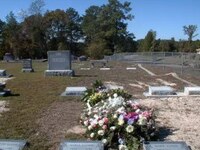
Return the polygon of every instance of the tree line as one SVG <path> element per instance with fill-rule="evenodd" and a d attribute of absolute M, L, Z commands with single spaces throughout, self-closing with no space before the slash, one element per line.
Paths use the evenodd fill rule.
<path fill-rule="evenodd" d="M 22 10 L 20 15 L 21 21 L 17 21 L 15 14 L 11 12 L 6 16 L 6 20 L 5 22 L 0 19 L 0 58 L 2 58 L 5 53 L 12 53 L 17 58 L 47 58 L 47 51 L 52 50 L 71 50 L 72 54 L 79 56 L 82 55 L 86 55 L 92 58 L 101 58 L 105 55 L 112 55 L 113 53 L 124 52 L 151 51 L 176 51 L 193 52 L 198 48 L 200 48 L 200 40 L 192 41 L 192 39 L 196 36 L 197 26 L 193 25 L 185 26 L 183 28 L 184 34 L 188 35 L 188 41 L 181 40 L 177 41 L 173 38 L 168 40 L 156 39 L 156 31 L 150 30 L 144 38 L 136 41 L 134 34 L 127 31 L 127 22 L 135 18 L 130 12 L 131 12 L 130 2 L 125 2 L 123 3 L 118 0 L 108 0 L 108 3 L 101 6 L 91 6 L 86 10 L 84 15 L 81 16 L 74 8 L 68 8 L 65 10 L 58 9 L 50 11 L 48 10 L 44 12 L 43 7 L 44 9 L 45 4 L 43 0 L 34 0 L 30 5 L 30 7 L 26 10 Z"/>

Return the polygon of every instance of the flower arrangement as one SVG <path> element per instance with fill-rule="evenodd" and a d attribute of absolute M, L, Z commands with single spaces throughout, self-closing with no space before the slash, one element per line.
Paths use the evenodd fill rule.
<path fill-rule="evenodd" d="M 81 121 L 82 125 L 86 128 L 86 133 L 88 137 L 92 140 L 100 140 L 104 143 L 106 148 L 112 148 L 122 150 L 138 150 L 140 145 L 140 140 L 150 140 L 154 137 L 155 133 L 155 123 L 154 118 L 153 111 L 148 111 L 141 107 L 138 103 L 131 99 L 130 101 L 131 95 L 127 94 L 124 90 L 111 90 L 106 89 L 102 90 L 94 90 L 90 94 L 90 96 L 93 95 L 92 98 L 88 96 L 83 99 L 86 103 L 86 107 L 81 116 Z"/>

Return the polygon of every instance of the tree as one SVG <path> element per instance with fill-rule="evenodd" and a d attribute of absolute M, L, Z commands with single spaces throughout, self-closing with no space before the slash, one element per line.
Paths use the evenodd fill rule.
<path fill-rule="evenodd" d="M 32 15 L 41 15 L 43 11 L 43 6 L 44 8 L 45 4 L 44 0 L 33 0 L 28 10 L 29 14 Z"/>
<path fill-rule="evenodd" d="M 146 35 L 144 40 L 143 40 L 142 44 L 141 48 L 142 46 L 142 51 L 154 51 L 156 46 L 156 32 L 152 30 L 151 30 L 149 31 L 148 31 L 147 35 Z"/>
<path fill-rule="evenodd" d="M 195 25 L 190 25 L 186 26 L 183 26 L 183 28 L 184 34 L 188 36 L 188 41 L 191 42 L 193 41 L 191 40 L 199 34 L 195 34 L 195 33 L 197 30 L 197 26 Z"/>
<path fill-rule="evenodd" d="M 20 29 L 20 25 L 19 25 L 13 12 L 10 12 L 6 17 L 6 23 L 3 33 L 5 37 L 4 36 L 5 40 L 5 50 L 6 48 L 8 52 L 13 53 L 15 57 L 19 57 L 19 45 L 18 41 L 19 43 L 19 38 L 18 34 Z"/>

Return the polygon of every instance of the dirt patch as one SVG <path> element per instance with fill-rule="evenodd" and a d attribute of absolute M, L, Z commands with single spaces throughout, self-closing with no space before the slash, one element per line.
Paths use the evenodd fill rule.
<path fill-rule="evenodd" d="M 79 125 L 78 119 L 79 121 L 80 114 L 83 108 L 83 106 L 81 102 L 77 101 L 69 100 L 71 101 L 58 101 L 52 104 L 42 115 L 41 119 L 38 120 L 39 130 L 39 132 L 42 132 L 46 134 L 49 139 L 49 140 L 53 145 L 50 150 L 58 150 L 59 148 L 59 144 L 65 137 L 69 129 L 73 129 L 73 127 Z"/>
<path fill-rule="evenodd" d="M 140 100 L 140 103 L 145 105 L 156 110 L 157 119 L 156 120 L 161 130 L 160 131 L 161 138 L 162 140 L 177 141 L 184 141 L 190 146 L 191 146 L 192 150 L 199 150 L 200 148 L 200 144 L 198 139 L 200 139 L 200 115 L 199 106 L 200 108 L 199 98 L 189 97 L 184 97 L 180 98 L 176 97 L 178 98 L 162 98 L 158 99 L 154 98 L 151 98 Z"/>

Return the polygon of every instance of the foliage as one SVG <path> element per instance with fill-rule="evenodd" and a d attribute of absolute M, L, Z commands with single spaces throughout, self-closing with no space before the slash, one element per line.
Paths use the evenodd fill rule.
<path fill-rule="evenodd" d="M 113 90 L 105 89 L 101 90 L 91 89 L 90 96 L 85 97 L 84 100 L 86 103 L 86 108 L 83 112 L 81 116 L 81 122 L 86 129 L 86 135 L 92 140 L 100 140 L 104 143 L 107 148 L 114 148 L 125 149 L 138 150 L 141 140 L 152 140 L 155 136 L 155 123 L 154 118 L 153 111 L 148 111 L 141 106 L 136 102 L 134 100 L 130 100 L 131 96 L 124 91 L 119 89 L 117 90 Z"/>
<path fill-rule="evenodd" d="M 195 25 L 189 25 L 187 26 L 183 26 L 183 28 L 184 34 L 188 36 L 188 41 L 191 42 L 193 38 L 197 36 L 199 34 L 195 34 L 195 33 L 197 30 L 197 26 Z"/>

